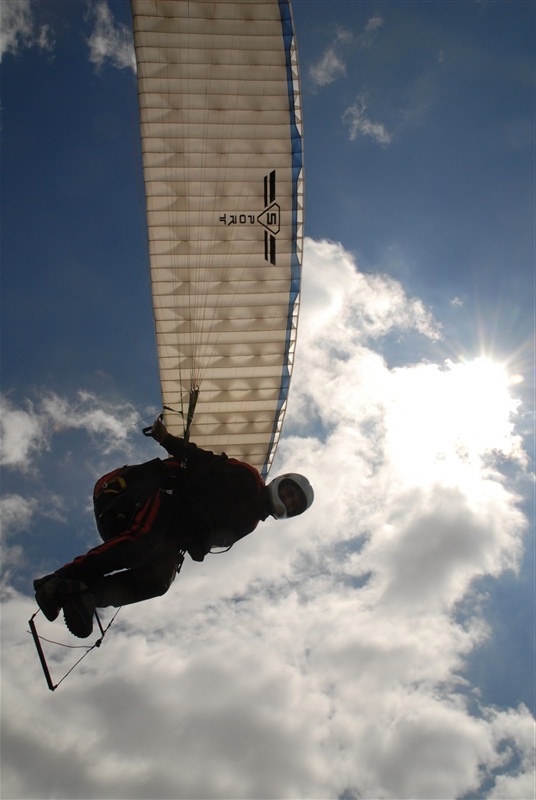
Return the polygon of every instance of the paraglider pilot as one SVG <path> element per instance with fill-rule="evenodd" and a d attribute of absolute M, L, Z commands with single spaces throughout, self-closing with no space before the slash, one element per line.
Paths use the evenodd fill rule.
<path fill-rule="evenodd" d="M 130 604 L 164 594 L 169 589 L 187 551 L 193 560 L 202 561 L 213 547 L 228 548 L 255 529 L 258 523 L 270 516 L 282 519 L 303 513 L 313 502 L 313 490 L 307 478 L 294 472 L 283 475 L 266 484 L 256 469 L 250 465 L 200 448 L 169 433 L 159 418 L 150 429 L 150 435 L 165 448 L 169 456 L 162 460 L 157 458 L 144 464 L 122 467 L 102 477 L 94 488 L 94 505 L 97 527 L 104 542 L 49 575 L 34 581 L 35 597 L 44 615 L 51 621 L 57 618 L 62 608 L 66 625 L 74 635 L 84 639 L 91 634 L 95 608 Z"/>

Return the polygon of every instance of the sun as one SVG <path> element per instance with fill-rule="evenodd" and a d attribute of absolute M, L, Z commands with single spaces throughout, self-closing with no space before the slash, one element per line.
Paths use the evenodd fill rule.
<path fill-rule="evenodd" d="M 502 449 L 505 430 L 510 431 L 511 425 L 508 421 L 513 410 L 512 399 L 509 392 L 509 379 L 505 366 L 486 357 L 480 357 L 459 366 L 453 364 L 454 381 L 452 385 L 451 397 L 454 411 L 457 415 L 457 425 L 465 440 L 473 451 L 480 453 L 494 449 Z"/>
<path fill-rule="evenodd" d="M 455 475 L 462 466 L 469 469 L 481 469 L 483 463 L 495 454 L 507 458 L 515 455 L 519 448 L 519 438 L 515 433 L 515 423 L 519 402 L 511 393 L 512 379 L 504 365 L 487 357 L 479 357 L 469 361 L 447 361 L 443 364 L 421 364 L 397 370 L 393 377 L 393 391 L 386 417 L 386 430 L 390 455 L 410 482 L 418 481 L 432 472 Z"/>

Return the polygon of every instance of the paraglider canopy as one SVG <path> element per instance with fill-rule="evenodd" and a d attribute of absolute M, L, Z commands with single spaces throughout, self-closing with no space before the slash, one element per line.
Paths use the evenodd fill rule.
<path fill-rule="evenodd" d="M 153 301 L 163 404 L 166 408 L 166 426 L 178 436 L 183 433 L 190 390 L 200 389 L 191 434 L 196 443 L 251 463 L 266 476 L 273 459 L 284 417 L 295 350 L 299 302 L 303 229 L 302 136 L 297 59 L 289 1 L 280 0 L 228 2 L 172 0 L 132 0 Z"/>

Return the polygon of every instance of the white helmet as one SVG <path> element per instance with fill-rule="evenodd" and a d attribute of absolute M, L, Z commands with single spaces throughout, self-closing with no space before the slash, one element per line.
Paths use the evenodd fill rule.
<path fill-rule="evenodd" d="M 276 478 L 267 485 L 270 513 L 275 519 L 283 519 L 291 516 L 295 516 L 302 513 L 312 505 L 314 498 L 314 492 L 312 486 L 307 478 L 300 474 L 294 473 L 286 473 Z M 286 506 L 279 494 L 280 485 L 286 482 L 290 482 L 298 489 L 303 498 L 302 507 L 298 510 L 289 514 Z"/>

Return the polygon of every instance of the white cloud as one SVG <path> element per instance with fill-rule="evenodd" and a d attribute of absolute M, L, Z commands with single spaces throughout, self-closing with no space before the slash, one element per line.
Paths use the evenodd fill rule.
<path fill-rule="evenodd" d="M 521 705 L 518 710 L 511 710 L 503 711 L 492 709 L 488 715 L 493 735 L 493 744 L 503 756 L 497 756 L 498 765 L 507 766 L 518 757 L 520 762 L 518 769 L 509 774 L 507 770 L 498 775 L 495 785 L 489 795 L 490 800 L 516 800 L 534 797 L 535 792 L 534 777 L 536 769 L 534 739 L 534 718 L 530 712 L 525 706 Z"/>
<path fill-rule="evenodd" d="M 25 558 L 22 545 L 12 540 L 15 534 L 28 529 L 37 507 L 37 500 L 33 498 L 28 499 L 16 494 L 8 494 L 0 498 L 0 538 L 2 545 L 2 571 L 4 580 L 8 579 L 14 569 L 23 566 Z"/>
<path fill-rule="evenodd" d="M 315 85 L 320 86 L 325 86 L 346 75 L 346 67 L 344 59 L 344 51 L 346 46 L 352 42 L 353 38 L 352 33 L 340 27 L 331 43 L 325 50 L 318 62 L 310 67 L 310 75 Z"/>
<path fill-rule="evenodd" d="M 346 54 L 350 48 L 357 44 L 358 47 L 370 47 L 374 42 L 378 30 L 383 24 L 383 19 L 377 15 L 373 15 L 367 22 L 362 32 L 356 36 L 350 31 L 339 26 L 330 42 L 317 62 L 310 67 L 309 73 L 314 84 L 320 87 L 328 85 L 340 78 L 346 76 Z"/>
<path fill-rule="evenodd" d="M 18 408 L 7 396 L 1 396 L 0 437 L 1 446 L 0 457 L 2 466 L 15 467 L 24 470 L 29 469 L 31 457 L 36 453 L 40 452 L 48 447 L 49 433 L 40 416 L 35 410 L 33 404 L 28 403 L 25 409 Z"/>
<path fill-rule="evenodd" d="M 94 447 L 104 453 L 110 453 L 116 450 L 124 450 L 128 445 L 129 429 L 138 422 L 138 414 L 127 404 L 102 403 L 95 395 L 81 390 L 74 399 L 60 396 L 52 392 L 43 393 L 33 401 L 27 401 L 21 409 L 9 396 L 1 396 L 0 440 L 1 448 L 0 465 L 25 472 L 33 469 L 38 456 L 48 450 L 53 436 L 73 430 L 83 430 L 92 437 Z"/>
<path fill-rule="evenodd" d="M 312 346 L 324 349 L 327 342 L 348 348 L 388 334 L 395 329 L 405 331 L 415 330 L 427 338 L 440 339 L 440 327 L 418 298 L 409 298 L 400 283 L 385 275 L 360 273 L 356 269 L 353 257 L 339 244 L 327 241 L 311 242 L 306 256 L 317 268 L 309 270 L 302 292 L 303 300 L 300 321 L 300 341 L 310 342 Z M 320 335 L 325 331 L 326 325 L 330 325 L 327 337 Z"/>
<path fill-rule="evenodd" d="M 377 31 L 383 24 L 383 19 L 377 15 L 375 15 L 369 19 L 365 27 L 365 33 L 369 34 Z"/>
<path fill-rule="evenodd" d="M 391 143 L 393 136 L 382 123 L 374 122 L 366 115 L 367 105 L 367 98 L 366 93 L 362 92 L 358 97 L 355 104 L 347 108 L 342 117 L 344 123 L 348 125 L 349 129 L 349 137 L 352 142 L 361 137 L 367 137 L 371 138 L 379 144 L 385 146 Z"/>
<path fill-rule="evenodd" d="M 53 50 L 55 43 L 54 35 L 50 25 L 40 23 L 38 18 L 39 4 L 36 0 L 3 0 L 0 4 L 0 60 L 5 54 L 18 55 L 24 50 L 33 47 L 49 52 Z M 89 5 L 88 18 L 94 22 L 93 30 L 87 41 L 90 52 L 90 60 L 98 70 L 107 63 L 118 69 L 132 69 L 135 73 L 136 69 L 132 32 L 129 26 L 116 22 L 106 0 L 100 0 Z"/>
<path fill-rule="evenodd" d="M 391 278 L 360 275 L 352 258 L 339 244 L 306 241 L 301 329 L 286 429 L 276 457 L 275 470 L 300 469 L 311 477 L 317 493 L 313 512 L 285 523 L 268 522 L 225 555 L 207 558 L 201 565 L 188 562 L 167 596 L 123 609 L 103 646 L 90 655 L 53 697 L 54 715 L 31 642 L 20 639 L 33 605 L 12 591 L 3 606 L 3 677 L 11 689 L 4 694 L 3 797 L 211 798 L 311 797 L 441 798 L 477 794 L 483 781 L 490 780 L 489 797 L 527 799 L 533 774 L 532 737 L 534 720 L 524 706 L 502 710 L 478 708 L 478 689 L 462 678 L 465 658 L 491 633 L 470 598 L 474 579 L 517 566 L 526 524 L 510 481 L 500 471 L 500 460 L 508 457 L 512 470 L 525 470 L 525 456 L 514 429 L 516 405 L 506 392 L 507 376 L 489 364 L 430 364 L 418 360 L 392 369 L 379 349 L 380 338 L 392 333 L 426 343 L 436 341 L 440 330 L 429 311 Z M 54 676 L 61 677 L 72 654 L 55 649 Z M 55 401 L 49 419 L 70 419 L 71 408 Z M 455 615 L 461 600 L 468 610 L 462 624 Z M 53 638 L 63 629 L 40 622 Z M 483 379 L 491 382 L 487 392 L 474 395 Z"/>
<path fill-rule="evenodd" d="M 329 47 L 324 53 L 319 62 L 310 68 L 310 74 L 315 84 L 319 86 L 324 86 L 333 82 L 338 78 L 346 74 L 346 68 L 344 63 L 333 47 Z"/>
<path fill-rule="evenodd" d="M 3 0 L 0 4 L 0 61 L 5 54 L 18 55 L 22 50 L 33 47 L 46 51 L 51 51 L 55 45 L 51 29 L 48 25 L 40 25 L 36 19 L 37 4 L 31 0 Z"/>
<path fill-rule="evenodd" d="M 378 15 L 374 15 L 368 20 L 364 29 L 359 38 L 360 45 L 366 47 L 372 45 L 375 39 L 377 31 L 382 27 L 384 22 L 383 18 Z"/>
<path fill-rule="evenodd" d="M 2 497 L 0 501 L 0 518 L 3 538 L 7 536 L 27 528 L 34 513 L 37 501 L 33 498 L 29 501 L 25 498 L 16 494 L 9 494 Z"/>
<path fill-rule="evenodd" d="M 91 15 L 95 22 L 94 29 L 88 40 L 90 51 L 90 60 L 99 70 L 106 62 L 118 69 L 129 68 L 136 72 L 136 65 L 131 28 L 122 23 L 116 23 L 106 0 L 101 0 L 91 6 Z"/>

